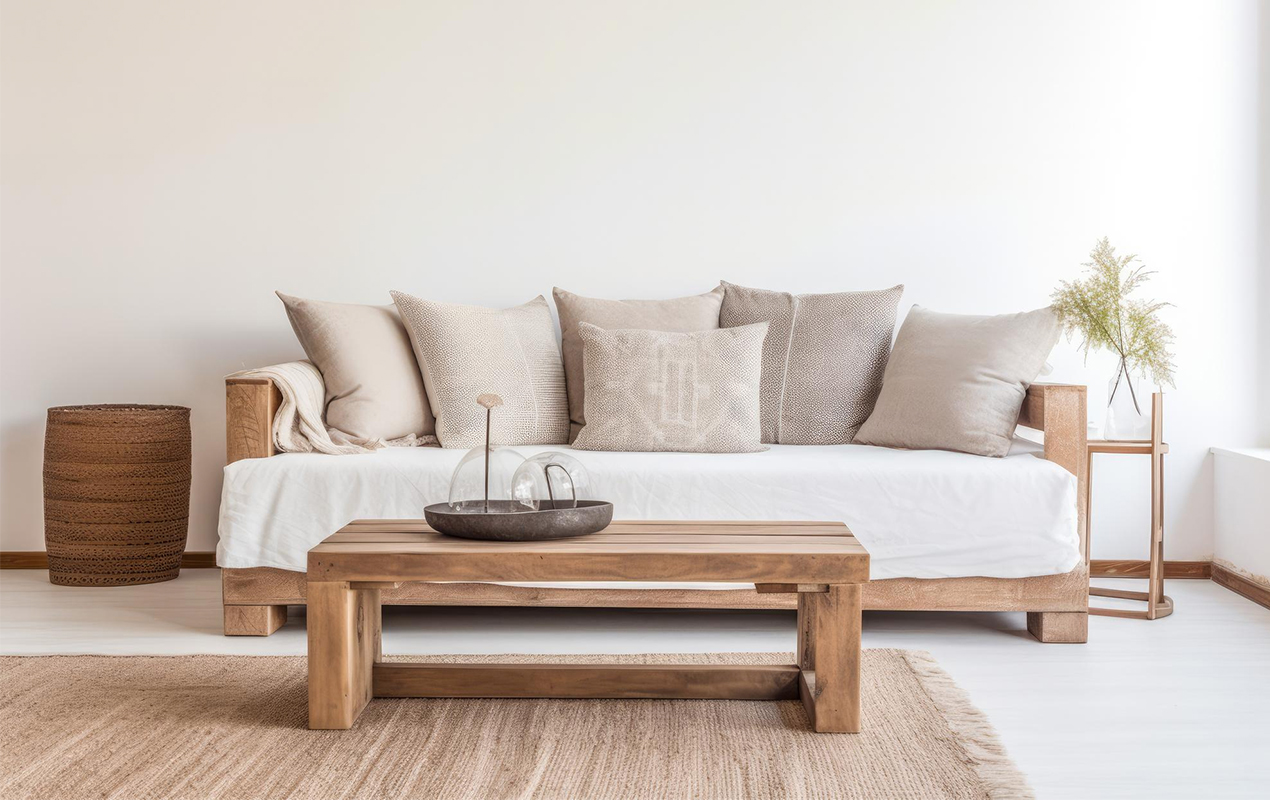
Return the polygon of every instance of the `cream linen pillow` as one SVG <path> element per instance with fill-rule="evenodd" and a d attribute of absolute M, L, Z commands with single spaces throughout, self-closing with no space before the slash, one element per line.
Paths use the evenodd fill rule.
<path fill-rule="evenodd" d="M 505 403 L 493 413 L 491 437 L 496 445 L 561 444 L 567 440 L 569 423 L 562 364 L 549 307 L 542 295 L 521 306 L 502 310 L 429 301 L 400 292 L 390 292 L 409 330 L 429 401 L 436 416 L 436 435 L 445 448 L 473 447 L 484 442 L 486 412 L 475 400 L 482 392 L 500 395 Z"/>
<path fill-rule="evenodd" d="M 373 306 L 308 300 L 277 292 L 305 354 L 322 374 L 325 387 L 325 424 L 353 438 L 392 440 L 410 435 L 429 436 L 434 432 L 434 420 L 406 329 L 393 306 Z"/>
<path fill-rule="evenodd" d="M 854 438 L 856 443 L 915 449 L 943 449 L 997 457 L 1007 455 L 1027 386 L 1038 376 L 1061 333 L 1058 319 L 1050 308 L 999 316 L 980 316 L 937 313 L 914 305 L 902 325 L 884 374 L 882 388 L 873 412 Z"/>
<path fill-rule="evenodd" d="M 588 323 L 604 329 L 636 329 L 678 332 L 687 332 L 717 329 L 719 325 L 719 312 L 723 297 L 723 286 L 705 294 L 664 300 L 610 300 L 584 297 L 558 288 L 552 290 L 560 321 L 563 356 L 571 426 L 571 440 L 576 437 L 585 420 L 583 345 L 578 330 L 579 323 Z"/>
<path fill-rule="evenodd" d="M 583 322 L 577 326 L 584 350 L 586 422 L 573 446 L 585 450 L 706 452 L 718 453 L 764 451 L 761 441 L 759 391 L 766 323 L 721 330 L 681 333 L 640 330 L 606 330 Z"/>
<path fill-rule="evenodd" d="M 876 291 L 793 295 L 788 293 L 748 288 L 724 282 L 725 293 L 720 314 L 720 327 L 727 328 L 768 320 L 769 327 L 764 349 L 761 399 L 763 442 L 800 445 L 849 444 L 871 412 L 878 395 L 891 344 L 902 285 Z"/>

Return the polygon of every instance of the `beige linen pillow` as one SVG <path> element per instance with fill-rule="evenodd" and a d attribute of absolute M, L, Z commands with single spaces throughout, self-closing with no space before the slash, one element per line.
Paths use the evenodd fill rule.
<path fill-rule="evenodd" d="M 721 330 L 681 333 L 640 330 L 606 330 L 583 322 L 577 327 L 584 348 L 586 423 L 573 445 L 584 450 L 707 452 L 720 453 L 753 452 L 765 449 L 761 442 L 759 390 L 766 323 Z"/>
<path fill-rule="evenodd" d="M 1038 375 L 1060 334 L 1059 320 L 1050 308 L 999 316 L 981 316 L 938 313 L 914 305 L 902 325 L 884 374 L 882 389 L 875 408 L 854 439 L 856 443 L 915 449 L 942 449 L 999 457 L 1007 454 L 1027 387 Z"/>
<path fill-rule="evenodd" d="M 748 288 L 724 282 L 725 293 L 720 314 L 720 327 L 727 328 L 763 321 L 770 322 L 764 348 L 761 398 L 763 442 L 800 445 L 849 444 L 871 412 L 879 392 L 890 348 L 902 285 L 876 291 L 793 295 L 788 293 Z"/>
<path fill-rule="evenodd" d="M 503 310 L 430 301 L 396 291 L 390 292 L 409 331 L 429 401 L 436 416 L 436 435 L 445 448 L 473 447 L 484 442 L 486 410 L 475 402 L 478 394 L 497 393 L 505 403 L 493 413 L 491 437 L 496 445 L 560 444 L 566 442 L 569 424 L 562 364 L 549 307 L 542 295 L 518 307 Z"/>
<path fill-rule="evenodd" d="M 322 374 L 325 387 L 325 424 L 353 438 L 392 440 L 410 435 L 429 436 L 435 431 L 433 417 L 406 330 L 393 305 L 375 306 L 307 300 L 277 292 L 305 354 Z"/>
<path fill-rule="evenodd" d="M 717 329 L 719 325 L 719 312 L 723 297 L 723 286 L 705 294 L 664 300 L 610 300 L 584 297 L 558 288 L 552 290 L 560 321 L 563 355 L 571 428 L 571 441 L 585 421 L 583 346 L 578 330 L 579 323 L 585 322 L 604 329 L 637 329 L 676 332 L 687 332 Z"/>

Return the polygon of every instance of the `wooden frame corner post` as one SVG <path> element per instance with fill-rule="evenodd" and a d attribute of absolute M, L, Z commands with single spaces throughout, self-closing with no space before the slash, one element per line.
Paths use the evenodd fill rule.
<path fill-rule="evenodd" d="M 373 696 L 373 666 L 381 660 L 381 619 L 380 590 L 376 588 L 354 588 L 346 581 L 309 581 L 308 586 L 308 666 L 309 728 L 314 729 L 349 729 Z"/>
<path fill-rule="evenodd" d="M 826 591 L 808 591 L 798 593 L 798 638 L 799 694 L 815 731 L 857 733 L 861 727 L 860 692 L 861 645 L 861 584 L 829 585 Z"/>
<path fill-rule="evenodd" d="M 227 378 L 226 383 L 226 459 L 228 464 L 246 458 L 257 458 L 273 456 L 276 451 L 273 439 L 273 420 L 281 401 L 281 395 L 276 385 L 269 378 Z"/>
<path fill-rule="evenodd" d="M 1082 586 L 1082 610 L 1027 611 L 1027 630 L 1042 643 L 1086 643 L 1088 636 L 1088 535 L 1086 522 L 1088 513 L 1087 482 L 1087 389 L 1083 386 L 1054 384 L 1034 384 L 1027 392 L 1018 424 L 1043 432 L 1044 458 L 1061 466 L 1073 475 L 1076 481 L 1077 529 L 1084 570 Z"/>

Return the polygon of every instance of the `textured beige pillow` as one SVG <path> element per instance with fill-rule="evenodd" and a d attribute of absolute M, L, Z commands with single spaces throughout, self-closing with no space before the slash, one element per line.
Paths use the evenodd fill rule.
<path fill-rule="evenodd" d="M 409 330 L 429 401 L 436 416 L 436 434 L 443 448 L 473 447 L 484 442 L 486 411 L 475 402 L 481 393 L 497 393 L 505 403 L 493 413 L 491 437 L 495 444 L 507 445 L 557 444 L 566 442 L 569 424 L 562 364 L 549 307 L 542 295 L 519 307 L 502 310 L 429 301 L 400 292 L 390 292 Z"/>
<path fill-rule="evenodd" d="M 407 332 L 393 306 L 373 306 L 307 300 L 278 292 L 294 331 L 309 360 L 320 370 L 325 386 L 325 424 L 353 438 L 378 438 L 389 440 L 411 435 L 425 436 L 433 434 L 434 422 Z"/>
<path fill-rule="evenodd" d="M 724 282 L 725 293 L 720 314 L 720 327 L 727 328 L 763 321 L 770 322 L 764 349 L 761 399 L 763 442 L 802 445 L 849 444 L 872 410 L 881 387 L 903 285 L 876 291 L 799 295 L 738 286 Z"/>
<path fill-rule="evenodd" d="M 765 449 L 760 440 L 759 388 L 766 323 L 721 330 L 681 333 L 640 330 L 607 330 L 582 322 L 578 327 L 584 350 L 586 422 L 573 446 L 586 450 L 707 452 L 753 452 Z"/>
<path fill-rule="evenodd" d="M 719 311 L 723 296 L 723 286 L 705 294 L 664 300 L 610 300 L 584 297 L 558 288 L 552 290 L 560 321 L 562 345 L 571 427 L 571 439 L 575 438 L 585 421 L 583 346 L 578 330 L 578 324 L 584 322 L 606 329 L 636 329 L 678 332 L 687 332 L 717 329 L 719 325 Z"/>
<path fill-rule="evenodd" d="M 1007 455 L 1027 386 L 1037 377 L 1060 334 L 1060 324 L 1050 308 L 1010 315 L 980 316 L 937 313 L 914 305 L 902 325 L 884 374 L 882 390 L 873 412 L 857 434 L 855 443 L 915 449 L 944 449 L 997 457 Z"/>

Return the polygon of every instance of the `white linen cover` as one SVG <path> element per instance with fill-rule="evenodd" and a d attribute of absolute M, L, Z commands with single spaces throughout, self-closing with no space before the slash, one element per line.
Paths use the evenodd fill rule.
<path fill-rule="evenodd" d="M 943 451 L 910 451 L 860 445 L 799 446 L 773 445 L 764 453 L 724 454 L 575 451 L 591 475 L 594 498 L 614 501 L 616 519 L 843 520 L 870 553 L 872 579 L 982 576 L 1010 578 L 1066 573 L 1080 560 L 1074 475 L 1040 457 L 1040 447 L 1017 438 L 1007 457 L 993 458 Z M 450 475 L 465 451 L 433 448 L 390 448 L 367 454 L 337 457 L 299 452 L 239 461 L 225 467 L 219 527 L 218 565 L 231 568 L 268 567 L 305 571 L 307 550 L 355 518 L 422 518 L 425 505 L 447 501 Z M 570 448 L 557 445 L 515 447 L 523 455 Z"/>

